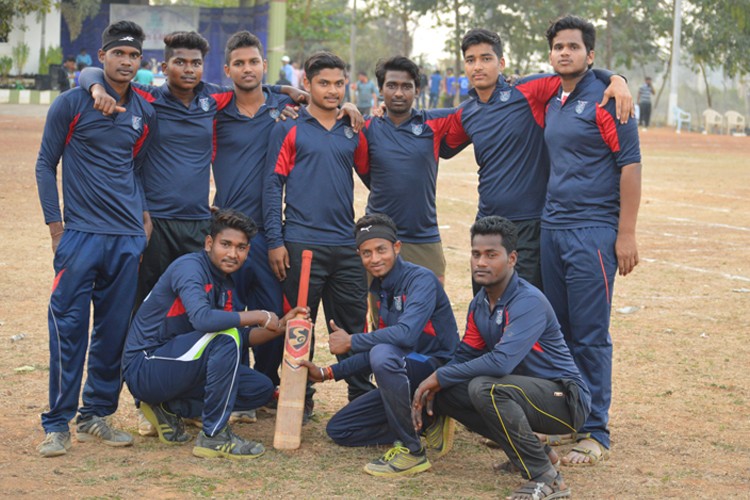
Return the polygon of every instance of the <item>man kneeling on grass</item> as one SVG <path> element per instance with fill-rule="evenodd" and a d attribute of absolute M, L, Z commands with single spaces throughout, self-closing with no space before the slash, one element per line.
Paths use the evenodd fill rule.
<path fill-rule="evenodd" d="M 457 327 L 448 297 L 434 273 L 428 269 L 402 260 L 399 255 L 401 244 L 397 237 L 397 228 L 389 216 L 371 213 L 358 220 L 355 227 L 355 239 L 359 255 L 365 268 L 374 277 L 369 291 L 376 297 L 379 308 L 380 328 L 372 332 L 351 334 L 333 325 L 328 344 L 333 355 L 353 352 L 352 356 L 324 369 L 306 361 L 310 380 L 315 382 L 344 379 L 356 373 L 374 373 L 379 387 L 356 398 L 334 415 L 327 426 L 327 434 L 338 444 L 344 446 L 394 445 L 384 456 L 365 465 L 364 472 L 376 476 L 393 476 L 419 473 L 431 467 L 420 439 L 420 430 L 412 429 L 410 407 L 413 390 L 423 379 L 452 357 L 459 340 Z M 428 448 L 434 442 L 445 443 L 437 451 L 437 458 L 449 450 L 453 420 L 438 417 L 425 430 Z"/>
<path fill-rule="evenodd" d="M 478 219 L 471 228 L 471 267 L 473 278 L 482 288 L 469 306 L 466 332 L 453 360 L 426 378 L 415 391 L 412 412 L 415 428 L 422 427 L 422 409 L 426 406 L 428 416 L 434 414 L 449 416 L 463 423 L 468 429 L 494 441 L 504 450 L 510 461 L 505 468 L 509 471 L 519 471 L 529 481 L 507 498 L 516 500 L 569 497 L 570 491 L 548 457 L 549 449 L 542 444 L 534 433 L 559 434 L 573 432 L 584 422 L 590 410 L 590 394 L 570 354 L 551 306 L 541 291 L 517 275 L 515 268 L 517 257 L 517 229 L 510 221 L 497 215 Z"/>
<path fill-rule="evenodd" d="M 205 250 L 183 256 L 172 263 L 144 301 L 133 320 L 127 340 L 123 359 L 124 377 L 132 394 L 140 401 L 144 415 L 157 430 L 160 440 L 167 444 L 182 444 L 191 439 L 185 431 L 182 417 L 202 417 L 202 428 L 192 452 L 195 456 L 207 458 L 222 457 L 237 459 L 256 458 L 264 453 L 264 445 L 236 436 L 227 425 L 231 411 L 256 409 L 271 401 L 274 387 L 268 377 L 240 363 L 241 352 L 249 347 L 273 339 L 284 332 L 287 320 L 307 308 L 295 308 L 280 320 L 274 313 L 261 310 L 233 311 L 233 283 L 229 275 L 239 269 L 247 258 L 251 240 L 258 230 L 255 223 L 242 213 L 227 209 L 218 211 L 212 218 L 210 232 L 205 239 Z"/>

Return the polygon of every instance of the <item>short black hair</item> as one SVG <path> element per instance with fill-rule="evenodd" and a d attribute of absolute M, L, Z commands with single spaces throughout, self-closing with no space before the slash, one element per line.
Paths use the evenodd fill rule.
<path fill-rule="evenodd" d="M 593 24 L 580 17 L 571 15 L 559 17 L 559 18 L 551 22 L 546 34 L 550 50 L 552 49 L 553 41 L 559 32 L 565 30 L 581 30 L 583 40 L 587 53 L 593 51 L 595 48 L 596 30 Z"/>
<path fill-rule="evenodd" d="M 145 40 L 145 34 L 142 28 L 134 22 L 125 20 L 121 20 L 107 26 L 102 33 L 102 46 L 105 46 L 105 40 L 109 40 L 113 38 L 119 38 L 123 36 L 130 36 L 136 39 L 142 44 Z M 80 52 L 83 52 L 87 49 L 83 48 Z"/>
<path fill-rule="evenodd" d="M 462 40 L 461 45 L 462 54 L 465 54 L 468 49 L 473 46 L 485 43 L 489 44 L 496 55 L 499 59 L 503 57 L 503 51 L 501 37 L 496 33 L 486 29 L 472 29 L 465 34 Z"/>
<path fill-rule="evenodd" d="M 76 58 L 72 56 L 69 56 L 65 58 L 64 62 L 75 62 L 76 60 Z"/>
<path fill-rule="evenodd" d="M 208 41 L 201 35 L 194 31 L 187 32 L 185 31 L 178 31 L 167 34 L 164 38 L 165 48 L 164 52 L 165 61 L 169 61 L 173 56 L 176 49 L 190 49 L 200 50 L 202 56 L 204 59 L 210 48 Z"/>
<path fill-rule="evenodd" d="M 226 64 L 229 65 L 230 63 L 231 52 L 237 49 L 247 47 L 257 47 L 262 59 L 264 55 L 264 49 L 262 43 L 258 37 L 248 31 L 244 30 L 234 33 L 228 40 L 225 49 L 225 54 Z"/>
<path fill-rule="evenodd" d="M 210 230 L 210 235 L 213 239 L 221 232 L 226 229 L 234 229 L 243 232 L 247 237 L 249 242 L 258 233 L 258 228 L 254 220 L 239 211 L 232 209 L 225 208 L 219 210 L 212 215 Z"/>
<path fill-rule="evenodd" d="M 329 52 L 317 52 L 305 61 L 304 68 L 306 78 L 311 82 L 314 76 L 318 74 L 324 69 L 341 69 L 346 77 L 346 63 L 341 58 L 334 54 Z"/>
<path fill-rule="evenodd" d="M 509 254 L 517 250 L 518 234 L 516 226 L 509 220 L 500 216 L 486 216 L 475 221 L 470 230 L 472 243 L 475 235 L 497 235 L 501 236 L 503 246 Z"/>
<path fill-rule="evenodd" d="M 396 234 L 398 231 L 396 225 L 392 219 L 388 215 L 380 213 L 375 213 L 369 214 L 363 216 L 356 221 L 354 235 L 358 234 L 361 228 L 371 225 L 384 225 L 392 229 Z"/>
<path fill-rule="evenodd" d="M 141 62 L 141 68 L 145 69 L 149 69 L 151 66 L 151 64 L 149 60 L 143 59 Z"/>
<path fill-rule="evenodd" d="M 421 82 L 420 73 L 420 68 L 409 58 L 402 56 L 395 56 L 388 59 L 378 61 L 376 68 L 376 76 L 379 89 L 382 89 L 385 82 L 385 76 L 387 71 L 402 71 L 408 73 L 410 77 L 414 80 L 415 86 L 419 90 Z"/>

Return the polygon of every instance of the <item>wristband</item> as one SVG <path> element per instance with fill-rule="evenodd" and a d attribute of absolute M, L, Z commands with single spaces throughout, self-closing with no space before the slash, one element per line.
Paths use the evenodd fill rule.
<path fill-rule="evenodd" d="M 333 380 L 334 378 L 334 376 L 332 368 L 329 366 L 325 368 L 326 375 L 326 379 L 329 380 Z"/>
<path fill-rule="evenodd" d="M 52 238 L 62 235 L 64 233 L 64 229 L 63 231 L 58 232 L 50 235 Z"/>
<path fill-rule="evenodd" d="M 261 310 L 261 312 L 265 313 L 267 317 L 267 319 L 265 323 L 262 328 L 267 329 L 267 328 L 271 321 L 272 318 L 271 313 L 265 310 Z"/>
<path fill-rule="evenodd" d="M 322 382 L 326 380 L 326 377 L 324 369 L 325 368 L 319 367 L 320 374 L 321 376 L 321 380 Z"/>

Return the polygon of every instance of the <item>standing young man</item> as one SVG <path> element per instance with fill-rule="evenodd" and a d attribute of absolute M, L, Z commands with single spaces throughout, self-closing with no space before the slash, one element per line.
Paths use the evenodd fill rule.
<path fill-rule="evenodd" d="M 344 446 L 363 446 L 393 444 L 393 448 L 382 457 L 365 465 L 364 470 L 370 475 L 387 477 L 419 473 L 431 467 L 417 431 L 412 427 L 410 406 L 413 389 L 427 376 L 450 359 L 458 343 L 458 332 L 450 301 L 434 274 L 422 267 L 403 261 L 399 255 L 401 247 L 395 224 L 386 214 L 370 214 L 359 219 L 355 227 L 356 244 L 363 265 L 373 277 L 369 292 L 378 300 L 380 327 L 373 332 L 351 334 L 337 327 L 330 336 L 329 345 L 333 354 L 354 353 L 351 357 L 324 369 L 305 361 L 310 380 L 317 382 L 334 379 L 339 380 L 357 372 L 374 373 L 378 383 L 378 388 L 354 400 L 334 415 L 327 427 L 327 434 L 338 444 Z M 442 417 L 427 429 L 428 446 L 434 434 L 445 435 L 446 445 L 438 450 L 441 455 L 448 451 L 453 429 L 451 420 Z"/>
<path fill-rule="evenodd" d="M 356 107 L 363 116 L 370 114 L 374 106 L 378 105 L 378 97 L 376 85 L 368 79 L 366 72 L 360 71 L 358 75 L 358 80 L 356 86 Z"/>
<path fill-rule="evenodd" d="M 364 134 L 354 132 L 348 119 L 337 120 L 338 107 L 343 98 L 346 84 L 345 62 L 333 54 L 321 51 L 305 61 L 305 87 L 310 94 L 311 104 L 300 109 L 298 120 L 278 123 L 270 134 L 267 158 L 268 165 L 262 202 L 271 269 L 282 284 L 287 304 L 296 304 L 302 251 L 310 248 L 314 254 L 310 278 L 308 303 L 314 323 L 321 298 L 326 318 L 350 332 L 364 332 L 366 309 L 366 276 L 354 244 L 353 166 L 360 172 L 368 160 Z M 347 380 L 350 400 L 374 388 L 366 375 L 358 375 Z M 308 391 L 305 414 L 312 415 L 312 391 Z"/>
<path fill-rule="evenodd" d="M 268 378 L 241 363 L 241 354 L 249 344 L 263 343 L 282 334 L 287 320 L 305 309 L 295 309 L 281 320 L 273 313 L 263 310 L 236 311 L 231 275 L 245 263 L 250 247 L 250 242 L 257 230 L 255 224 L 242 213 L 229 209 L 219 211 L 213 216 L 209 233 L 205 238 L 204 250 L 178 258 L 161 277 L 133 319 L 123 355 L 123 375 L 132 394 L 139 399 L 145 416 L 157 430 L 161 441 L 167 444 L 183 444 L 191 438 L 184 430 L 183 418 L 201 416 L 203 426 L 192 452 L 196 456 L 206 458 L 252 459 L 262 455 L 265 450 L 262 444 L 244 439 L 234 434 L 228 424 L 232 409 L 247 410 L 261 406 L 271 399 L 274 387 Z"/>
<path fill-rule="evenodd" d="M 441 85 L 442 81 L 442 77 L 438 68 L 436 68 L 430 77 L 429 102 L 429 108 L 434 109 L 438 107 Z"/>
<path fill-rule="evenodd" d="M 443 283 L 446 267 L 438 225 L 436 210 L 436 192 L 440 144 L 455 126 L 454 121 L 460 120 L 455 109 L 425 110 L 413 110 L 414 99 L 422 92 L 419 68 L 414 62 L 404 56 L 396 56 L 378 63 L 376 70 L 377 82 L 385 101 L 386 113 L 381 117 L 372 117 L 365 122 L 364 134 L 367 141 L 368 161 L 363 172 L 363 179 L 370 189 L 366 212 L 387 214 L 395 223 L 401 245 L 401 257 L 405 260 L 430 269 Z M 455 133 L 448 146 L 458 148 L 469 138 Z"/>
<path fill-rule="evenodd" d="M 104 31 L 98 57 L 104 68 L 104 89 L 125 110 L 107 118 L 94 109 L 92 99 L 84 89 L 76 88 L 61 95 L 50 107 L 36 167 L 39 196 L 52 241 L 55 275 L 49 306 L 50 355 L 49 396 L 50 410 L 41 416 L 46 438 L 37 450 L 45 457 L 63 455 L 72 445 L 67 423 L 76 416 L 77 439 L 82 442 L 98 438 L 109 446 L 129 446 L 134 441 L 129 434 L 112 428 L 109 417 L 117 410 L 121 386 L 120 361 L 134 299 L 139 258 L 146 244 L 144 225 L 148 223 L 138 171 L 146 153 L 155 121 L 154 108 L 129 87 L 141 61 L 141 48 L 145 36 L 140 26 L 128 20 L 109 25 Z M 94 323 L 88 351 L 88 373 L 80 409 L 78 402 L 89 338 L 88 331 L 90 309 L 93 301 Z M 57 164 L 62 156 L 64 220 L 61 216 L 57 182 Z"/>
<path fill-rule="evenodd" d="M 217 113 L 215 124 L 215 150 L 213 164 L 216 193 L 213 203 L 216 207 L 237 209 L 259 225 L 257 234 L 252 240 L 248 257 L 243 266 L 233 276 L 240 302 L 250 309 L 267 309 L 280 316 L 283 310 L 281 284 L 269 267 L 267 242 L 263 225 L 262 197 L 263 183 L 266 172 L 266 155 L 270 133 L 285 106 L 295 104 L 290 98 L 270 92 L 261 85 L 267 67 L 261 42 L 256 36 L 246 31 L 240 31 L 229 38 L 225 51 L 225 74 L 233 81 L 234 95 L 228 106 Z M 278 371 L 283 352 L 283 336 L 261 345 L 254 346 L 255 369 L 269 377 L 276 387 L 280 382 Z M 252 422 L 254 411 L 236 416 Z"/>
<path fill-rule="evenodd" d="M 551 101 L 546 114 L 545 140 L 550 153 L 551 167 L 548 191 L 542 219 L 542 273 L 545 291 L 554 309 L 571 352 L 592 394 L 592 410 L 586 423 L 579 430 L 579 444 L 561 461 L 566 465 L 590 465 L 607 458 L 610 445 L 608 415 L 611 399 L 612 344 L 609 329 L 614 277 L 618 269 L 622 276 L 629 274 L 638 263 L 635 229 L 641 190 L 641 159 L 636 121 L 632 118 L 625 124 L 618 123 L 613 102 L 601 107 L 605 88 L 590 70 L 594 60 L 595 29 L 591 23 L 574 16 L 567 16 L 554 21 L 547 32 L 551 64 L 562 80 L 561 94 Z"/>
<path fill-rule="evenodd" d="M 569 497 L 570 491 L 550 461 L 550 449 L 541 443 L 534 432 L 555 434 L 572 432 L 585 420 L 590 406 L 590 396 L 565 342 L 553 310 L 544 294 L 515 273 L 517 232 L 512 222 L 498 216 L 489 216 L 476 220 L 471 229 L 471 269 L 474 279 L 482 287 L 469 306 L 465 335 L 454 357 L 447 366 L 439 368 L 421 383 L 415 392 L 413 400 L 414 427 L 421 428 L 422 411 L 426 404 L 427 415 L 434 413 L 455 418 L 467 427 L 500 445 L 510 461 L 507 469 L 519 471 L 529 481 L 507 498 L 521 500 Z"/>
<path fill-rule="evenodd" d="M 637 100 L 639 105 L 639 125 L 642 125 L 645 132 L 648 129 L 650 122 L 652 102 L 651 102 L 654 90 L 651 77 L 646 77 L 645 82 L 638 90 Z"/>
<path fill-rule="evenodd" d="M 473 88 L 469 91 L 472 98 L 461 106 L 461 133 L 469 136 L 473 143 L 479 178 L 478 186 L 479 200 L 477 218 L 498 214 L 516 223 L 519 232 L 517 273 L 538 288 L 542 286 L 539 250 L 540 222 L 549 171 L 549 161 L 544 143 L 544 108 L 559 88 L 560 80 L 556 75 L 534 75 L 520 80 L 516 85 L 511 87 L 501 74 L 505 67 L 501 38 L 495 33 L 485 29 L 472 29 L 462 38 L 462 48 L 466 73 Z M 629 109 L 632 102 L 627 86 L 622 78 L 614 77 L 612 94 Z M 602 78 L 609 80 L 612 73 L 602 71 Z M 475 284 L 475 294 L 479 287 Z"/>

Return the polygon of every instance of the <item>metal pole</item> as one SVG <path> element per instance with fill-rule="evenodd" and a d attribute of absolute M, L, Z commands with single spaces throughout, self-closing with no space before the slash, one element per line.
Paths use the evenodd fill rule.
<path fill-rule="evenodd" d="M 672 53 L 670 75 L 670 91 L 668 105 L 667 123 L 671 126 L 675 125 L 675 109 L 678 105 L 678 86 L 679 82 L 678 77 L 681 43 L 681 23 L 682 17 L 681 4 L 681 0 L 675 0 L 674 5 L 674 13 L 673 36 Z"/>
<path fill-rule="evenodd" d="M 274 82 L 278 77 L 281 66 L 281 58 L 284 54 L 285 48 L 286 6 L 286 0 L 270 0 L 269 4 L 268 23 L 267 49 L 268 69 L 267 77 L 269 82 Z"/>
<path fill-rule="evenodd" d="M 352 92 L 351 85 L 355 80 L 357 76 L 356 69 L 356 38 L 357 30 L 356 26 L 357 6 L 357 1 L 353 0 L 352 14 L 350 32 L 349 74 L 349 79 L 350 91 L 349 93 L 351 102 L 355 102 L 354 90 Z"/>

